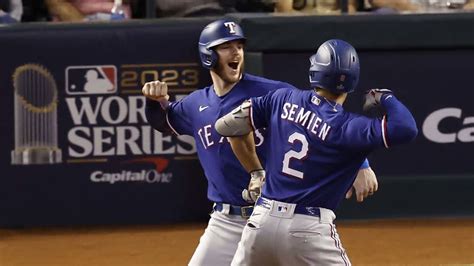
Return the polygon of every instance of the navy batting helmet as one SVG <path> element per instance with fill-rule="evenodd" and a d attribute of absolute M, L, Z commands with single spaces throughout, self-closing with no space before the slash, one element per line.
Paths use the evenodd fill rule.
<path fill-rule="evenodd" d="M 312 88 L 317 87 L 325 89 L 335 93 L 349 93 L 355 90 L 358 83 L 360 70 L 359 59 L 355 48 L 345 41 L 337 39 L 332 39 L 323 43 L 318 49 L 316 53 L 310 57 L 311 65 L 309 69 L 309 78 Z"/>
<path fill-rule="evenodd" d="M 209 24 L 205 27 L 201 33 L 199 41 L 199 52 L 202 65 L 206 68 L 210 69 L 214 67 L 218 60 L 217 54 L 212 48 L 219 45 L 224 43 L 235 40 L 247 40 L 244 36 L 242 28 L 236 23 L 228 20 L 220 19 Z"/>

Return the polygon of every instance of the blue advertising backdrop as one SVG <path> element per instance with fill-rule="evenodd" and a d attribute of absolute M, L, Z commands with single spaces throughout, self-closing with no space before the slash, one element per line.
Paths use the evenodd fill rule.
<path fill-rule="evenodd" d="M 195 153 L 194 143 L 191 138 L 163 135 L 149 126 L 144 115 L 144 98 L 141 94 L 142 83 L 159 78 L 168 82 L 172 98 L 179 98 L 210 82 L 208 73 L 198 65 L 197 42 L 199 33 L 207 21 L 161 23 L 160 27 L 144 23 L 131 25 L 96 25 L 90 28 L 84 25 L 52 26 L 4 32 L 0 34 L 2 55 L 0 75 L 1 97 L 4 110 L 0 115 L 0 127 L 2 131 L 0 162 L 2 172 L 0 180 L 0 225 L 110 224 L 133 223 L 154 223 L 205 220 L 210 209 L 210 204 L 206 198 L 207 185 Z M 18 83 L 18 87 L 30 80 L 30 91 L 42 88 L 41 81 L 53 78 L 57 88 L 57 142 L 62 154 L 62 162 L 51 164 L 12 164 L 11 153 L 15 148 L 14 136 L 15 126 L 26 122 L 14 116 L 14 98 L 13 73 L 22 66 L 27 72 Z M 32 131 L 41 124 L 41 120 L 30 117 L 29 126 Z M 95 79 L 87 80 L 87 75 L 95 75 Z M 38 68 L 43 68 L 43 72 L 34 72 Z M 36 97 L 21 95 L 25 99 Z"/>
<path fill-rule="evenodd" d="M 179 99 L 194 90 L 210 83 L 209 74 L 199 64 L 197 49 L 198 34 L 211 19 L 177 19 L 113 24 L 31 25 L 0 29 L 0 48 L 2 55 L 0 66 L 0 99 L 3 111 L 0 115 L 1 146 L 0 159 L 0 226 L 66 225 L 87 224 L 152 224 L 207 220 L 211 204 L 206 198 L 207 183 L 197 159 L 193 138 L 163 135 L 149 126 L 144 115 L 144 99 L 141 95 L 142 83 L 159 78 L 168 82 L 172 99 Z M 362 90 L 375 87 L 390 87 L 415 115 L 421 133 L 414 143 L 387 151 L 378 151 L 369 158 L 379 177 L 380 191 L 363 205 L 345 201 L 338 214 L 339 218 L 448 215 L 474 215 L 472 192 L 474 188 L 474 114 L 471 63 L 474 59 L 474 47 L 450 49 L 360 49 L 361 73 L 360 88 L 347 103 L 348 110 L 360 112 Z M 290 82 L 300 87 L 308 87 L 308 57 L 315 51 L 304 49 L 282 51 L 260 50 L 252 43 L 252 52 L 260 53 L 261 72 L 266 77 Z M 62 159 L 47 163 L 32 164 L 12 162 L 12 150 L 23 155 L 18 138 L 39 149 L 60 149 Z M 57 141 L 57 147 L 51 147 L 30 137 L 37 132 Z M 40 114 L 57 112 L 57 133 Z M 53 91 L 58 95 L 55 104 L 51 104 Z M 250 28 L 247 38 L 257 37 Z M 252 23 L 243 24 L 252 28 Z"/>

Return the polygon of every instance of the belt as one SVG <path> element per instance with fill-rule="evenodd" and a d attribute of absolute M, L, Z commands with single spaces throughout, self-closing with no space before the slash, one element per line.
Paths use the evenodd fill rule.
<path fill-rule="evenodd" d="M 221 212 L 225 211 L 225 210 L 228 205 L 229 209 L 228 214 L 231 215 L 239 215 L 244 218 L 247 219 L 250 217 L 253 211 L 254 206 L 240 206 L 232 205 L 224 203 L 215 203 L 213 208 L 215 212 L 216 211 Z"/>
<path fill-rule="evenodd" d="M 293 213 L 307 215 L 318 217 L 320 217 L 320 208 L 318 207 L 309 207 L 297 205 L 296 206 Z M 272 208 L 272 203 L 275 201 L 261 197 L 259 197 L 256 203 L 257 206 L 260 206 L 271 210 Z M 283 204 L 291 205 L 291 203 L 285 203 Z"/>

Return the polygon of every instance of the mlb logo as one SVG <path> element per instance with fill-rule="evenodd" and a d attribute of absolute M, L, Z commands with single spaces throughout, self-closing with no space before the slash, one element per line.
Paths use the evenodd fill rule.
<path fill-rule="evenodd" d="M 288 210 L 289 209 L 285 206 L 278 206 L 278 211 L 281 212 L 287 212 Z"/>
<path fill-rule="evenodd" d="M 318 97 L 314 96 L 312 96 L 311 101 L 312 103 L 318 106 L 320 105 L 321 101 Z"/>
<path fill-rule="evenodd" d="M 90 94 L 111 94 L 117 92 L 117 68 L 113 65 L 94 65 L 90 66 L 70 66 L 66 68 L 66 92 L 73 95 Z"/>

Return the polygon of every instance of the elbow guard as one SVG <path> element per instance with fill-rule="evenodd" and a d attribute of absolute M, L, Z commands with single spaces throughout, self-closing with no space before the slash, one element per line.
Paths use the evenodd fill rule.
<path fill-rule="evenodd" d="M 224 116 L 218 119 L 215 124 L 215 128 L 217 132 L 223 136 L 229 137 L 234 136 L 242 136 L 247 134 L 251 132 L 252 128 L 249 123 L 250 108 L 251 104 L 250 101 L 246 101 Z"/>

